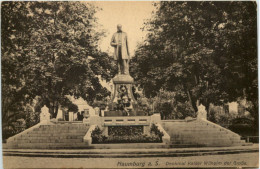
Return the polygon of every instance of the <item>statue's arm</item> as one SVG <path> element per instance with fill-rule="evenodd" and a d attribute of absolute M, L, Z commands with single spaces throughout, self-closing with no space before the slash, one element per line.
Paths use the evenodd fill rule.
<path fill-rule="evenodd" d="M 115 43 L 115 33 L 112 37 L 110 44 L 111 46 L 116 47 L 117 45 L 117 43 Z"/>

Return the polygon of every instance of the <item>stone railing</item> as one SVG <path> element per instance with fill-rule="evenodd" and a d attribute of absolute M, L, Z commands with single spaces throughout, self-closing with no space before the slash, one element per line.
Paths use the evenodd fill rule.
<path fill-rule="evenodd" d="M 234 132 L 232 132 L 232 131 L 225 128 L 219 125 L 209 121 L 205 119 L 197 119 L 198 122 L 206 124 L 219 129 L 231 134 L 238 136 L 236 137 L 241 137 L 241 136 Z"/>
<path fill-rule="evenodd" d="M 91 145 L 92 143 L 92 139 L 91 135 L 93 131 L 93 129 L 94 131 L 97 126 L 98 125 L 91 125 L 88 131 L 84 137 L 83 139 L 84 141 L 87 145 Z"/>
<path fill-rule="evenodd" d="M 151 117 L 149 116 L 123 116 L 121 117 L 101 117 L 100 116 L 102 125 L 107 126 L 112 126 L 129 125 L 150 125 Z"/>
<path fill-rule="evenodd" d="M 164 134 L 162 138 L 163 143 L 168 144 L 170 144 L 170 136 L 169 135 L 164 129 L 161 125 L 162 124 L 157 124 L 159 123 L 155 124 L 158 128 L 158 130 Z"/>

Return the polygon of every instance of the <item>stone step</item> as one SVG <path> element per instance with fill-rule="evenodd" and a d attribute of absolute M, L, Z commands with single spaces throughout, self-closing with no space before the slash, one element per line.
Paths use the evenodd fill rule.
<path fill-rule="evenodd" d="M 84 137 L 84 135 L 69 135 L 65 136 L 53 136 L 49 138 L 58 139 L 79 139 Z M 43 139 L 47 137 L 20 137 L 15 140 L 19 140 L 34 139 Z"/>
<path fill-rule="evenodd" d="M 41 149 L 56 148 L 74 148 L 78 147 L 78 148 L 86 146 L 86 144 L 84 143 L 32 143 L 34 144 L 30 143 L 25 143 L 19 144 L 18 142 L 17 146 L 15 146 L 13 147 L 20 148 L 30 148 L 32 149 L 37 148 Z"/>
<path fill-rule="evenodd" d="M 171 140 L 189 140 L 189 139 L 193 141 L 194 140 L 224 140 L 235 141 L 229 138 L 221 137 L 217 138 L 211 137 L 177 137 L 179 138 L 175 137 L 171 137 Z"/>
<path fill-rule="evenodd" d="M 40 134 L 34 133 L 36 134 L 32 133 L 21 136 L 24 137 L 45 137 L 60 136 L 80 136 L 78 135 L 82 136 L 86 134 L 85 132 L 83 133 L 44 133 Z"/>
<path fill-rule="evenodd" d="M 57 139 L 50 138 L 46 139 L 32 139 L 22 140 L 16 141 L 19 143 L 79 143 L 83 142 L 83 138 L 77 139 Z"/>
<path fill-rule="evenodd" d="M 35 131 L 39 131 L 54 130 L 62 130 L 66 131 L 71 130 L 86 130 L 89 128 L 85 127 L 72 127 L 74 128 L 70 127 L 44 127 L 46 128 L 42 128 L 32 129 Z"/>
<path fill-rule="evenodd" d="M 53 133 L 85 133 L 89 130 L 66 130 L 68 131 L 60 130 L 61 131 L 57 130 L 48 130 L 44 131 L 34 131 L 27 133 L 30 134 L 31 133 L 38 134 Z"/>
<path fill-rule="evenodd" d="M 211 133 L 182 133 L 184 134 L 180 133 L 168 133 L 170 136 L 174 138 L 174 137 L 177 138 L 182 137 L 193 138 L 202 137 L 206 137 L 206 138 L 218 136 L 218 137 L 229 138 L 236 139 L 240 139 L 240 137 L 234 136 L 227 134 Z"/>
<path fill-rule="evenodd" d="M 201 143 L 206 142 L 222 142 L 227 141 L 228 142 L 232 142 L 232 140 L 224 139 L 225 138 L 221 139 L 216 139 L 212 138 L 208 139 L 206 138 L 202 138 L 192 139 L 194 140 L 183 138 L 185 139 L 171 139 L 172 142 L 203 142 Z"/>
<path fill-rule="evenodd" d="M 171 132 L 167 133 L 172 136 L 176 136 L 176 137 L 185 135 L 188 136 L 195 136 L 195 135 L 199 137 L 202 136 L 207 136 L 211 137 L 209 136 L 215 136 L 213 137 L 217 136 L 221 137 L 223 136 L 227 137 L 229 136 L 236 137 L 236 136 L 228 134 L 229 133 L 223 133 L 215 132 L 209 133 L 211 132 L 186 132 L 180 133 L 182 132 L 174 133 L 169 133 Z"/>
<path fill-rule="evenodd" d="M 175 129 L 173 127 L 172 130 L 179 131 L 218 131 L 231 133 L 231 132 L 225 129 L 217 128 L 205 127 L 206 126 L 202 127 L 192 127 L 178 128 Z M 166 127 L 165 129 L 170 130 L 170 129 Z"/>
<path fill-rule="evenodd" d="M 222 134 L 216 133 L 207 133 L 209 134 L 201 133 L 167 133 L 173 138 L 179 138 L 183 137 L 192 138 L 199 138 L 197 137 L 202 138 L 200 137 L 204 138 L 207 137 L 205 138 L 213 137 L 215 140 L 216 135 L 219 138 L 223 138 L 238 139 L 240 140 L 242 138 L 239 136 L 230 134 L 226 134 L 220 133 Z"/>
<path fill-rule="evenodd" d="M 181 144 L 180 145 L 184 144 L 195 145 L 216 146 L 231 146 L 244 144 L 245 142 L 243 139 L 242 141 L 240 136 L 227 129 L 223 128 L 222 127 L 211 123 L 212 122 L 202 121 L 194 121 L 190 122 L 182 122 L 184 123 L 177 122 L 167 123 L 162 123 L 162 125 L 167 133 L 170 135 L 171 139 L 171 145 L 178 144 L 176 145 Z"/>
<path fill-rule="evenodd" d="M 11 141 L 6 144 L 11 148 L 48 148 L 46 149 L 53 148 L 66 148 L 64 147 L 73 148 L 79 148 L 86 147 L 86 145 L 83 140 L 83 139 L 86 134 L 88 130 L 89 126 L 85 124 L 55 124 L 51 125 L 41 125 L 34 129 L 25 131 L 23 134 L 16 137 Z"/>

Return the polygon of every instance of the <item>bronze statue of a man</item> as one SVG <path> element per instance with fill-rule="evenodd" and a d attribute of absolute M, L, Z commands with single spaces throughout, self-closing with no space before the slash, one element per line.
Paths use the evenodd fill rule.
<path fill-rule="evenodd" d="M 113 34 L 110 45 L 114 47 L 114 60 L 116 60 L 118 64 L 119 75 L 120 74 L 129 74 L 129 66 L 130 56 L 129 52 L 127 35 L 126 33 L 122 31 L 122 25 L 118 24 L 117 27 L 117 32 Z"/>

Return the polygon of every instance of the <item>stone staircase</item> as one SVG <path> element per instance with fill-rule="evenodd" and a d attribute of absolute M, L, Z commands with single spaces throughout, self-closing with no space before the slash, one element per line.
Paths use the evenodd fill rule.
<path fill-rule="evenodd" d="M 83 139 L 88 130 L 89 126 L 89 125 L 81 123 L 67 123 L 61 124 L 63 123 L 54 124 L 56 123 L 42 124 L 40 123 L 28 129 L 21 133 L 12 137 L 7 140 L 7 147 L 9 148 L 34 149 L 51 149 L 74 148 L 79 148 L 86 147 L 86 145 L 83 141 Z"/>
<path fill-rule="evenodd" d="M 198 120 L 187 121 L 183 120 L 173 121 L 162 121 L 162 125 L 163 127 L 170 136 L 171 137 L 170 142 L 171 147 L 205 147 L 203 146 L 212 147 L 222 147 L 233 146 L 250 145 L 250 144 L 245 142 L 245 140 L 241 140 L 241 137 L 237 134 L 231 131 L 216 124 L 211 122 L 204 119 L 196 119 Z"/>
<path fill-rule="evenodd" d="M 40 123 L 14 136 L 9 138 L 6 145 L 7 148 L 26 149 L 62 149 L 85 148 L 103 148 L 99 146 L 95 147 L 88 144 L 84 138 L 86 136 L 90 126 L 88 123 L 76 123 L 49 122 L 45 123 Z M 164 131 L 168 134 L 169 140 L 166 145 L 158 145 L 166 148 L 177 147 L 223 147 L 234 146 L 253 145 L 244 141 L 246 140 L 241 140 L 241 137 L 237 134 L 229 130 L 211 122 L 204 119 L 193 120 L 188 121 L 182 120 L 165 120 L 161 121 L 161 126 Z M 145 144 L 140 147 L 148 147 L 152 148 L 153 146 Z M 137 147 L 134 143 L 129 146 L 129 148 Z M 116 148 L 113 144 L 111 148 Z M 118 146 L 122 149 L 122 144 Z M 103 147 L 108 148 L 106 147 L 111 145 L 106 145 Z"/>

